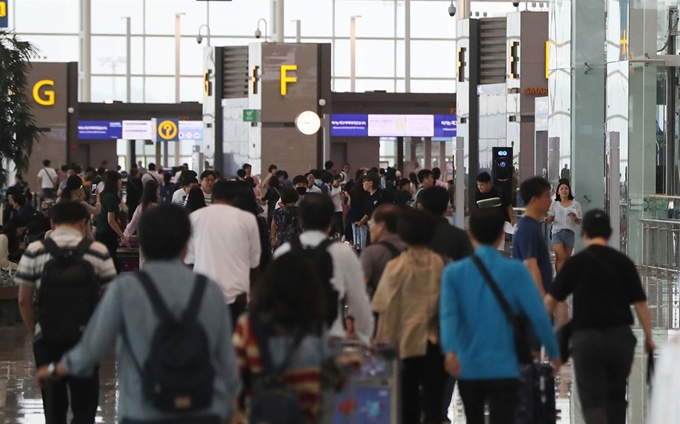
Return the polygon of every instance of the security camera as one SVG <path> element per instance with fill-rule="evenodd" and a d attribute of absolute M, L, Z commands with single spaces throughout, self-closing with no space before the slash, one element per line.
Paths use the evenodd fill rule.
<path fill-rule="evenodd" d="M 256 39 L 260 39 L 262 35 L 262 33 L 260 29 L 259 28 L 255 31 L 255 35 L 254 33 Z"/>
<path fill-rule="evenodd" d="M 203 37 L 200 33 L 196 38 L 196 42 L 199 44 L 201 44 L 203 40 Z"/>
<path fill-rule="evenodd" d="M 448 12 L 449 16 L 454 17 L 456 13 L 456 8 L 452 1 L 451 5 L 448 8 Z"/>
<path fill-rule="evenodd" d="M 513 7 L 519 7 L 520 3 L 518 2 L 514 2 L 512 3 Z"/>

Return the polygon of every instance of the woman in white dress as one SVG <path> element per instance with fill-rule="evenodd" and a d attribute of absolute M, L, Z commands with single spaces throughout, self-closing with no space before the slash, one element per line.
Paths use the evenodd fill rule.
<path fill-rule="evenodd" d="M 555 201 L 551 205 L 546 221 L 552 224 L 552 243 L 556 258 L 555 268 L 558 273 L 565 262 L 571 255 L 574 249 L 576 234 L 581 222 L 583 215 L 581 205 L 575 200 L 568 180 L 563 179 L 558 182 Z"/>

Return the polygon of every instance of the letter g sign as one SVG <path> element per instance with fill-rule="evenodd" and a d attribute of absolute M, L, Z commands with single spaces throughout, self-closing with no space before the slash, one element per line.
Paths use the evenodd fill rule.
<path fill-rule="evenodd" d="M 36 103 L 43 106 L 51 106 L 55 104 L 55 91 L 46 89 L 43 91 L 41 96 L 41 89 L 46 86 L 53 87 L 54 85 L 54 80 L 39 80 L 34 86 L 32 92 L 33 97 Z"/>

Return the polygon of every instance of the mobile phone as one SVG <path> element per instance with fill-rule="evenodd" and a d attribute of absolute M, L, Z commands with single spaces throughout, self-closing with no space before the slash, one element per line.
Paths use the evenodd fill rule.
<path fill-rule="evenodd" d="M 572 212 L 568 213 L 569 216 L 576 216 L 576 214 Z"/>

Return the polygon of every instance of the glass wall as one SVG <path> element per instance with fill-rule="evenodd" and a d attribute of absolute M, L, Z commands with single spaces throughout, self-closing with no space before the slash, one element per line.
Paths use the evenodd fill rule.
<path fill-rule="evenodd" d="M 202 96 L 201 79 L 203 69 L 201 64 L 202 46 L 195 41 L 200 25 L 210 25 L 212 45 L 244 45 L 256 41 L 253 35 L 260 17 L 270 21 L 269 0 L 236 0 L 228 2 L 209 2 L 190 0 L 91 0 L 92 54 L 92 78 L 91 101 L 125 100 L 126 39 L 124 17 L 131 17 L 131 101 L 136 102 L 174 102 L 175 14 L 181 12 L 181 27 L 180 66 L 182 79 L 180 97 L 182 101 L 200 101 Z M 334 91 L 350 91 L 350 17 L 361 14 L 357 22 L 357 91 L 383 90 L 389 92 L 406 92 L 406 76 L 410 69 L 410 92 L 454 92 L 456 19 L 448 15 L 449 0 L 410 0 L 410 67 L 406 67 L 406 5 L 404 0 L 285 0 L 285 40 L 294 43 L 296 29 L 292 20 L 301 20 L 302 42 L 332 42 L 334 54 L 332 73 Z M 9 0 L 10 24 L 22 38 L 34 43 L 41 51 L 41 61 L 79 61 L 80 0 Z M 502 16 L 515 9 L 509 2 L 474 2 L 472 12 L 484 16 Z"/>

